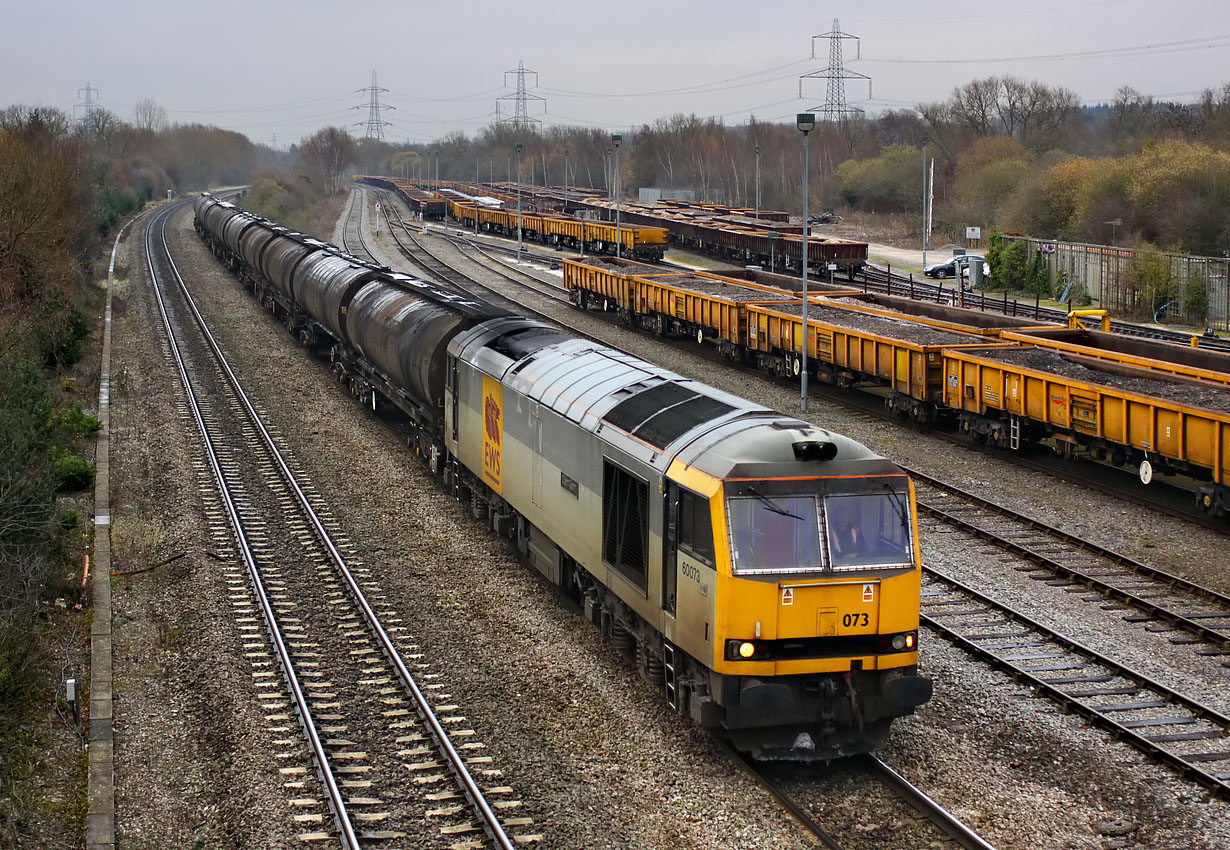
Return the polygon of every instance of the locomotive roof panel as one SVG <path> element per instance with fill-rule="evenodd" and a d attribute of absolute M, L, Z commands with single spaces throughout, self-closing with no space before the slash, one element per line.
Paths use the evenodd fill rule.
<path fill-rule="evenodd" d="M 874 461 L 887 473 L 899 470 L 896 466 L 857 441 L 800 420 L 770 411 L 764 411 L 729 420 L 695 438 L 677 451 L 677 459 L 718 478 L 749 478 L 754 479 L 819 477 L 854 473 L 847 463 L 858 463 L 860 475 L 868 473 L 867 462 Z M 837 446 L 837 457 L 827 461 L 802 461 L 795 455 L 795 444 L 808 442 L 829 442 Z"/>
<path fill-rule="evenodd" d="M 514 367 L 506 380 L 512 388 L 591 430 L 600 430 L 604 423 L 624 431 L 644 443 L 663 450 L 697 427 L 735 415 L 764 410 L 746 401 L 613 350 L 575 339 L 547 348 Z"/>
<path fill-rule="evenodd" d="M 510 375 L 509 384 L 527 396 L 579 423 L 597 407 L 605 409 L 604 402 L 611 392 L 643 379 L 650 374 L 641 366 L 608 356 L 611 351 L 584 340 L 572 338 L 546 348 L 517 364 Z M 605 393 L 597 394 L 591 391 L 600 384 L 611 388 Z M 577 403 L 583 396 L 589 403 L 583 406 Z"/>

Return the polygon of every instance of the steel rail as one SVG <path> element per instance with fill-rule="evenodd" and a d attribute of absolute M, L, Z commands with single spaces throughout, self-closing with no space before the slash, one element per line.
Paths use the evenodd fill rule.
<path fill-rule="evenodd" d="M 362 260 L 358 253 L 353 250 L 349 241 L 349 233 L 352 221 L 355 217 L 358 209 L 358 222 L 355 227 L 355 235 L 359 242 L 359 247 L 368 257 L 368 262 L 379 265 L 374 254 L 369 249 L 363 236 L 362 219 L 362 209 L 359 204 L 366 204 L 366 195 L 361 191 L 352 190 L 348 203 L 346 220 L 342 232 L 343 250 L 355 257 Z"/>
<path fill-rule="evenodd" d="M 1055 684 L 999 655 L 925 613 L 920 613 L 920 621 L 972 655 L 1008 673 L 1015 681 L 1028 683 L 1060 705 L 1065 712 L 1074 711 L 1118 740 L 1123 740 L 1225 799 L 1230 799 L 1230 772 L 1223 778 L 1206 771 L 1174 752 L 1083 702 L 1078 696 L 1067 694 Z M 1230 718 L 1190 697 L 1083 644 L 1046 626 L 1011 607 L 997 601 L 953 578 L 924 566 L 924 573 L 937 582 L 953 588 L 989 609 L 1007 615 L 1068 652 L 1084 658 L 1111 673 L 1164 696 L 1168 704 L 1180 705 L 1194 716 L 1221 727 L 1223 737 L 1230 734 Z"/>
<path fill-rule="evenodd" d="M 998 532 L 958 515 L 920 497 L 918 507 L 943 521 L 989 541 L 1019 557 L 1039 565 L 1056 574 L 1076 579 L 1104 596 L 1119 600 L 1223 649 L 1230 649 L 1230 633 L 1206 625 L 1190 617 L 1157 604 L 1144 597 L 1060 561 L 1053 556 L 1007 538 Z M 949 492 L 982 508 L 1026 525 L 1092 555 L 1105 559 L 1116 566 L 1164 585 L 1221 605 L 1227 609 L 1225 617 L 1230 620 L 1230 596 L 1145 564 L 1042 522 L 913 470 L 906 470 L 910 476 L 938 490 Z"/>
<path fill-rule="evenodd" d="M 869 753 L 862 757 L 869 764 L 880 780 L 893 789 L 898 795 L 940 829 L 965 850 L 995 850 L 994 846 L 980 836 L 951 813 L 896 771 L 874 753 Z"/>
<path fill-rule="evenodd" d="M 165 238 L 166 220 L 187 201 L 170 206 L 159 215 L 152 217 L 146 228 L 147 263 L 162 322 L 193 418 L 201 435 L 203 445 L 242 559 L 248 572 L 268 632 L 296 709 L 297 714 L 333 814 L 343 847 L 347 850 L 359 850 L 359 840 L 347 813 L 346 802 L 329 766 L 328 756 L 311 715 L 311 709 L 295 671 L 289 650 L 278 627 L 273 607 L 262 580 L 230 486 L 226 481 L 213 440 L 206 425 L 158 284 L 159 278 L 154 265 L 154 230 L 158 227 L 166 258 L 183 288 L 183 282 L 169 252 Z"/>
<path fill-rule="evenodd" d="M 168 261 L 175 273 L 188 306 L 219 365 L 287 485 L 319 540 L 328 553 L 386 658 L 411 696 L 469 802 L 478 812 L 485 832 L 503 850 L 513 850 L 514 844 L 504 831 L 497 816 L 466 766 L 464 758 L 452 743 L 445 729 L 431 709 L 430 704 L 407 667 L 328 532 L 239 382 L 197 307 L 182 278 L 166 244 L 164 235 L 164 247 Z"/>
<path fill-rule="evenodd" d="M 843 850 L 843 845 L 808 812 L 775 783 L 760 771 L 754 762 L 732 748 L 728 742 L 715 738 L 718 745 L 740 769 L 762 787 L 806 829 L 814 835 L 823 845 L 831 850 Z"/>

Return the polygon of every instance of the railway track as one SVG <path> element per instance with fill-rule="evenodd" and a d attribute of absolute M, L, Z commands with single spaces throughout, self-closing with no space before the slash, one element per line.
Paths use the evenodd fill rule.
<path fill-rule="evenodd" d="M 1168 635 L 1171 643 L 1195 645 L 1199 654 L 1230 657 L 1230 596 L 1148 565 L 912 469 L 910 473 L 918 489 L 919 510 L 947 524 L 991 542 L 1026 562 L 1030 577 L 1058 586 L 1085 586 L 1098 594 L 1089 601 L 1110 602 L 1107 609 L 1139 612 L 1125 619 L 1147 624 L 1151 631 Z"/>
<path fill-rule="evenodd" d="M 1230 719 L 1205 704 L 1070 638 L 964 584 L 924 566 L 921 622 L 950 642 L 1053 701 L 1064 713 L 1077 713 L 1115 739 L 1128 744 L 1224 799 L 1230 799 L 1230 748 L 1224 745 L 1230 733 Z"/>
<path fill-rule="evenodd" d="M 342 242 L 342 248 L 348 253 L 359 259 L 378 265 L 382 265 L 368 247 L 364 233 L 366 229 L 364 222 L 366 202 L 366 196 L 363 192 L 352 189 L 348 197 L 345 213 L 346 219 L 343 227 Z"/>
<path fill-rule="evenodd" d="M 541 839 L 527 831 L 531 820 L 514 816 L 517 802 L 455 705 L 398 620 L 394 609 L 339 535 L 311 487 L 243 389 L 195 305 L 166 244 L 165 222 L 180 207 L 174 206 L 152 218 L 145 235 L 149 269 L 167 340 L 217 489 L 218 509 L 228 527 L 241 565 L 227 572 L 237 631 L 242 637 L 260 705 L 286 752 L 278 754 L 296 825 L 305 841 L 336 840 L 344 847 L 449 845 L 511 847 Z M 302 745 L 290 736 L 295 723 L 302 732 Z"/>
<path fill-rule="evenodd" d="M 819 776 L 811 766 L 751 762 L 728 750 L 728 755 L 822 844 L 832 850 L 841 850 L 845 846 L 838 835 L 844 832 L 858 833 L 853 840 L 863 844 L 867 833 L 883 829 L 887 823 L 909 823 L 905 829 L 892 828 L 894 844 L 906 842 L 911 846 L 951 846 L 971 850 L 994 850 L 994 846 L 874 754 L 844 760 Z M 840 797 L 847 811 L 860 810 L 867 813 L 856 822 L 837 826 L 830 823 L 838 817 L 821 814 L 835 799 L 835 784 L 841 787 Z M 821 820 L 831 821 L 827 827 Z M 869 784 L 871 788 L 855 787 Z"/>
<path fill-rule="evenodd" d="M 412 227 L 400 219 L 394 222 L 390 219 L 390 233 L 403 257 L 423 269 L 439 283 L 461 291 L 468 291 L 479 285 L 499 302 L 516 309 L 523 308 L 459 270 L 426 245 Z M 552 297 L 566 299 L 568 290 L 560 284 L 545 279 L 496 257 L 492 249 L 458 235 L 432 234 L 447 242 L 467 260 L 483 266 L 486 270 L 520 286 L 525 286 Z M 386 205 L 403 203 L 391 193 L 383 190 L 364 190 L 373 192 L 384 198 Z M 535 260 L 543 260 L 535 254 Z"/>

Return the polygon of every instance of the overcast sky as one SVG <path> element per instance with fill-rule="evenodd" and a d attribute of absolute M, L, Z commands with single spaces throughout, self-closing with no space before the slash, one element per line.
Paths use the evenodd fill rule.
<path fill-rule="evenodd" d="M 937 0 L 924 4 L 894 0 L 848 4 L 733 0 L 511 3 L 482 0 L 422 3 L 363 0 L 339 4 L 308 0 L 213 0 L 207 3 L 6 2 L 3 47 L 0 51 L 0 104 L 43 104 L 73 111 L 90 83 L 100 103 L 128 120 L 137 101 L 152 97 L 175 122 L 217 124 L 282 147 L 326 125 L 353 125 L 368 118 L 366 87 L 374 69 L 388 105 L 386 138 L 427 142 L 456 129 L 472 134 L 493 120 L 497 97 L 513 94 L 518 61 L 538 74 L 530 77 L 530 113 L 546 124 L 580 124 L 620 130 L 678 112 L 720 116 L 728 124 L 744 123 L 752 113 L 762 120 L 783 120 L 825 101 L 825 80 L 805 80 L 800 100 L 798 76 L 827 68 L 829 40 L 816 40 L 814 60 L 810 36 L 828 33 L 836 16 L 843 31 L 861 39 L 842 41 L 847 69 L 873 78 L 847 82 L 847 100 L 871 113 L 947 98 L 954 86 L 991 74 L 1009 74 L 1069 87 L 1087 104 L 1108 101 L 1122 84 L 1159 98 L 1191 102 L 1203 89 L 1230 83 L 1230 4 L 1225 0 L 1002 0 Z M 509 116 L 514 101 L 505 99 L 500 106 Z"/>

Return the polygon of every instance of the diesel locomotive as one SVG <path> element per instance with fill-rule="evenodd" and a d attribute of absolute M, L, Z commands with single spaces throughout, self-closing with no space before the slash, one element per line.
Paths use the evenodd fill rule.
<path fill-rule="evenodd" d="M 736 748 L 757 758 L 827 759 L 880 748 L 893 721 L 929 700 L 932 683 L 917 672 L 921 564 L 913 486 L 901 469 L 851 439 L 760 406 L 543 323 L 507 313 L 471 297 L 369 264 L 203 194 L 195 203 L 197 231 L 213 251 L 304 344 L 329 357 L 334 372 L 365 405 L 395 405 L 414 424 L 409 442 L 476 517 L 513 542 L 530 565 L 570 597 L 678 711 L 704 726 L 723 729 Z"/>

